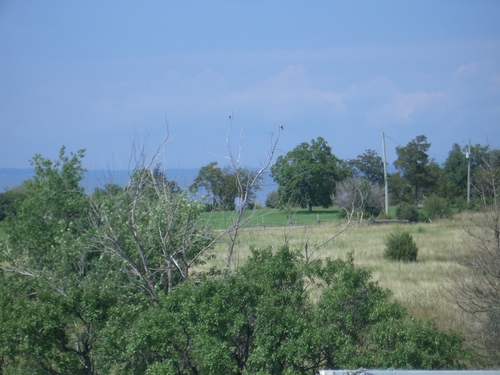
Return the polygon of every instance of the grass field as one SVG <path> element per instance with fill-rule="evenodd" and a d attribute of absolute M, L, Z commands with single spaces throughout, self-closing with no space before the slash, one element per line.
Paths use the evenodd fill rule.
<path fill-rule="evenodd" d="M 351 251 L 354 255 L 355 263 L 370 270 L 374 281 L 378 282 L 380 286 L 392 290 L 393 298 L 404 305 L 412 315 L 424 318 L 434 318 L 441 329 L 461 330 L 459 315 L 443 295 L 443 288 L 448 282 L 446 274 L 459 268 L 453 260 L 453 255 L 463 251 L 464 232 L 460 215 L 453 219 L 443 220 L 432 223 L 367 225 L 355 223 L 352 227 L 321 247 L 313 254 L 312 258 L 345 258 Z M 263 247 L 270 246 L 276 248 L 286 243 L 292 248 L 304 253 L 306 243 L 309 252 L 339 232 L 343 226 L 342 222 L 334 219 L 335 213 L 326 211 L 324 220 L 320 220 L 319 224 L 310 218 L 309 225 L 299 225 L 299 220 L 309 215 L 296 215 L 298 222 L 288 226 L 272 227 L 256 226 L 246 228 L 240 231 L 237 248 L 234 259 L 235 266 L 241 265 L 247 258 L 250 253 L 250 246 Z M 394 230 L 396 225 L 411 233 L 419 249 L 417 262 L 409 263 L 391 262 L 383 258 L 386 236 Z M 214 250 L 214 256 L 205 267 L 224 267 L 228 240 L 219 243 Z"/>
<path fill-rule="evenodd" d="M 292 225 L 307 225 L 327 222 L 338 221 L 340 210 L 333 208 L 324 209 L 315 207 L 313 212 L 310 212 L 306 209 L 294 209 L 289 212 L 289 218 L 287 218 L 287 214 L 283 211 L 275 209 L 261 209 L 253 211 L 247 210 L 244 214 L 243 218 L 246 228 L 257 227 L 282 227 Z M 202 213 L 203 217 L 213 229 L 225 229 L 237 216 L 237 212 L 233 211 L 219 212 Z"/>

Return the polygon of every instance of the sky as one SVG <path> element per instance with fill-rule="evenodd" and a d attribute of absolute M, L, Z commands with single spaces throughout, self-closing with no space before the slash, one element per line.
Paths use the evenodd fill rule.
<path fill-rule="evenodd" d="M 396 159 L 395 150 L 423 133 L 431 144 L 429 155 L 442 164 L 455 142 L 464 147 L 469 142 L 500 148 L 500 1 L 425 0 L 413 1 L 259 1 L 220 0 L 206 1 L 131 1 L 127 0 L 85 1 L 0 0 L 0 168 L 29 168 L 34 153 L 55 160 L 62 145 L 70 152 L 86 149 L 84 164 L 88 169 L 124 170 L 133 167 L 139 149 L 148 160 L 165 139 L 166 145 L 159 159 L 167 169 L 198 168 L 216 160 L 221 166 L 229 164 L 229 152 L 242 165 L 255 168 L 264 163 L 283 123 L 275 156 L 283 155 L 299 144 L 323 136 L 339 159 L 353 159 L 369 148 L 382 155 L 382 132 L 386 135 L 387 163 Z"/>

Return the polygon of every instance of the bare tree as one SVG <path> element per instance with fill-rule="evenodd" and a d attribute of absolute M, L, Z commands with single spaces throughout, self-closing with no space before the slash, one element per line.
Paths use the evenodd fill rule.
<path fill-rule="evenodd" d="M 264 174 L 269 168 L 272 162 L 283 127 L 281 124 L 278 128 L 276 137 L 271 132 L 270 146 L 268 151 L 258 170 L 249 176 L 247 169 L 241 167 L 241 141 L 238 149 L 238 153 L 236 157 L 233 153 L 230 141 L 230 133 L 234 116 L 230 116 L 230 122 L 226 139 L 226 146 L 231 167 L 234 171 L 236 179 L 238 195 L 237 199 L 238 203 L 237 212 L 236 216 L 228 229 L 229 241 L 226 260 L 226 267 L 232 268 L 235 247 L 240 229 L 251 220 L 251 216 L 245 217 L 245 213 L 249 208 L 249 198 L 254 190 L 259 186 Z M 251 209 L 255 210 L 255 206 Z"/>
<path fill-rule="evenodd" d="M 464 243 L 466 252 L 462 255 L 456 257 L 456 261 L 461 267 L 458 271 L 449 275 L 453 286 L 446 289 L 446 295 L 460 310 L 466 319 L 465 327 L 475 347 L 488 363 L 496 365 L 500 364 L 500 200 L 500 158 L 493 151 L 483 163 L 483 169 L 477 173 L 474 179 L 474 188 L 481 198 L 482 205 L 477 213 L 469 213 L 464 223 L 464 229 L 467 236 Z"/>
<path fill-rule="evenodd" d="M 313 255 L 321 248 L 335 239 L 350 228 L 352 224 L 353 217 L 356 213 L 358 216 L 358 222 L 362 217 L 362 213 L 368 204 L 375 204 L 380 201 L 383 193 L 379 185 L 362 178 L 348 178 L 337 184 L 336 190 L 336 194 L 331 196 L 332 202 L 334 205 L 343 209 L 345 214 L 345 220 L 338 224 L 334 225 L 334 229 L 328 237 L 320 243 L 310 248 L 307 238 L 304 247 L 306 261 L 313 261 Z"/>
<path fill-rule="evenodd" d="M 332 197 L 332 201 L 334 205 L 343 209 L 348 214 L 356 213 L 358 217 L 358 221 L 362 221 L 365 211 L 371 208 L 381 209 L 382 205 L 383 205 L 384 193 L 379 184 L 371 182 L 364 178 L 355 177 L 353 178 L 348 178 L 337 184 L 336 192 Z"/>
<path fill-rule="evenodd" d="M 144 144 L 139 148 L 133 148 L 133 166 L 129 183 L 124 189 L 117 192 L 112 191 L 104 197 L 91 197 L 93 237 L 97 251 L 107 254 L 120 263 L 132 286 L 145 291 L 155 303 L 159 301 L 159 291 L 171 291 L 177 283 L 188 279 L 191 268 L 200 262 L 202 257 L 229 230 L 217 232 L 211 230 L 200 216 L 201 204 L 189 198 L 184 191 L 177 191 L 157 166 L 158 160 L 167 142 L 166 139 L 158 148 L 151 159 L 147 159 Z"/>

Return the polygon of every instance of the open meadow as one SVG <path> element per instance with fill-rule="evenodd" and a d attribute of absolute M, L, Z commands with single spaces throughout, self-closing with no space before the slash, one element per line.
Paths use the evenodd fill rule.
<path fill-rule="evenodd" d="M 251 247 L 264 247 L 271 246 L 275 249 L 285 244 L 305 255 L 306 244 L 309 255 L 318 246 L 325 243 L 312 254 L 311 259 L 326 258 L 346 258 L 349 253 L 353 253 L 356 264 L 371 271 L 373 280 L 383 287 L 392 290 L 393 298 L 405 306 L 412 315 L 424 318 L 434 318 L 441 329 L 462 330 L 457 310 L 443 297 L 443 288 L 448 283 L 446 274 L 460 270 L 452 258 L 464 250 L 463 242 L 465 235 L 462 226 L 462 216 L 458 215 L 451 219 L 443 219 L 430 223 L 400 224 L 386 224 L 370 225 L 354 222 L 349 229 L 336 236 L 345 226 L 345 222 L 334 220 L 333 212 L 330 217 L 325 213 L 319 213 L 320 221 L 318 225 L 316 213 L 307 215 L 303 214 L 302 220 L 309 216 L 309 224 L 301 225 L 294 221 L 288 226 L 273 227 L 255 224 L 242 229 L 239 235 L 234 258 L 235 266 L 241 265 L 248 257 Z M 390 261 L 383 257 L 387 235 L 395 230 L 397 225 L 410 233 L 414 239 L 419 249 L 417 262 L 406 263 Z M 218 243 L 213 253 L 214 257 L 203 267 L 224 267 L 224 261 L 228 243 L 227 239 Z M 259 223 L 258 210 L 253 223 Z"/>

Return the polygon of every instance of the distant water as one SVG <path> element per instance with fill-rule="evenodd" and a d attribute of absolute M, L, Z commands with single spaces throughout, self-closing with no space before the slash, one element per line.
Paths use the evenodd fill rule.
<path fill-rule="evenodd" d="M 86 173 L 82 185 L 88 193 L 92 192 L 95 188 L 102 187 L 106 184 L 113 183 L 121 186 L 125 186 L 130 181 L 129 172 L 124 170 L 111 171 L 101 170 L 94 170 Z M 34 177 L 34 172 L 30 169 L 20 169 L 0 168 L 0 192 L 7 190 L 20 185 L 24 181 Z M 175 170 L 166 170 L 167 179 L 175 181 L 183 189 L 189 187 L 198 174 L 199 169 L 179 169 Z M 262 188 L 257 194 L 257 199 L 260 204 L 264 205 L 267 195 L 273 190 L 277 190 L 278 186 L 269 175 L 269 173 L 265 173 Z"/>

